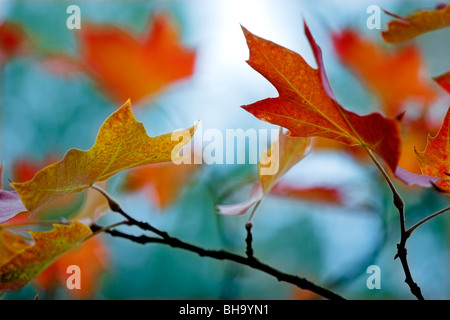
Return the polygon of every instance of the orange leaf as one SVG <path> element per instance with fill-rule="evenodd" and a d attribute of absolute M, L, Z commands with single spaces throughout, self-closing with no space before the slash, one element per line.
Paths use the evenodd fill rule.
<path fill-rule="evenodd" d="M 377 113 L 361 116 L 343 109 L 336 101 L 327 80 L 319 48 L 305 25 L 305 31 L 313 49 L 319 69 L 312 69 L 300 55 L 290 50 L 271 42 L 258 37 L 243 28 L 250 51 L 249 65 L 261 74 L 274 85 L 280 96 L 276 98 L 270 98 L 242 107 L 247 111 L 262 120 L 285 127 L 290 130 L 292 136 L 301 137 L 309 137 L 316 136 L 328 138 L 350 145 L 359 145 L 365 148 L 371 149 L 381 156 L 394 172 L 400 155 L 399 121 L 395 119 L 387 119 Z"/>
<path fill-rule="evenodd" d="M 450 108 L 449 108 L 439 131 L 436 136 L 432 137 L 429 134 L 427 141 L 427 146 L 423 152 L 418 152 L 416 149 L 416 155 L 422 174 L 443 179 L 436 182 L 435 185 L 438 190 L 450 196 Z"/>
<path fill-rule="evenodd" d="M 80 62 L 92 76 L 116 101 L 123 101 L 130 97 L 136 103 L 149 95 L 153 95 L 174 81 L 190 76 L 193 72 L 195 52 L 191 50 L 184 48 L 180 41 L 177 28 L 168 16 L 160 14 L 153 17 L 146 34 L 138 38 L 127 31 L 114 26 L 84 24 L 82 29 L 78 32 L 80 49 Z"/>
<path fill-rule="evenodd" d="M 107 269 L 109 262 L 109 257 L 108 250 L 106 245 L 99 236 L 95 236 L 84 242 L 76 248 L 71 250 L 64 254 L 56 260 L 33 281 L 42 289 L 51 290 L 58 286 L 66 287 L 67 275 L 67 266 L 76 265 L 80 268 L 81 288 L 77 290 L 67 290 L 68 293 L 76 299 L 88 299 L 92 298 L 98 287 L 100 277 Z"/>
<path fill-rule="evenodd" d="M 424 33 L 450 26 L 450 3 L 444 7 L 439 6 L 439 8 L 435 10 L 419 11 L 405 18 L 398 19 L 399 17 L 390 13 L 385 11 L 386 13 L 392 15 L 399 20 L 391 20 L 388 24 L 387 30 L 382 32 L 382 36 L 385 41 L 391 43 L 398 43 L 412 39 Z"/>
<path fill-rule="evenodd" d="M 354 31 L 347 29 L 339 33 L 333 33 L 332 38 L 334 48 L 340 60 L 353 72 L 359 77 L 363 82 L 378 98 L 385 113 L 390 116 L 396 116 L 401 113 L 405 102 L 413 99 L 421 102 L 423 107 L 435 97 L 435 91 L 422 75 L 424 74 L 424 62 L 419 50 L 414 46 L 404 47 L 393 51 L 389 51 L 373 42 L 364 38 Z"/>
<path fill-rule="evenodd" d="M 195 126 L 185 131 L 178 131 L 154 137 L 149 137 L 142 123 L 138 122 L 132 113 L 130 101 L 127 101 L 124 105 L 111 115 L 104 123 L 100 129 L 94 146 L 89 151 L 83 151 L 76 149 L 69 150 L 63 160 L 55 163 L 39 171 L 32 180 L 22 183 L 11 183 L 30 214 L 34 214 L 44 209 L 57 200 L 72 193 L 82 191 L 88 188 L 98 181 L 104 181 L 122 170 L 144 165 L 171 161 L 177 159 L 179 148 L 188 143 L 195 130 Z M 189 137 L 180 142 L 172 140 L 172 134 L 185 133 L 189 133 Z"/>
<path fill-rule="evenodd" d="M 450 72 L 448 72 L 432 79 L 437 82 L 441 87 L 449 93 L 450 93 Z"/>

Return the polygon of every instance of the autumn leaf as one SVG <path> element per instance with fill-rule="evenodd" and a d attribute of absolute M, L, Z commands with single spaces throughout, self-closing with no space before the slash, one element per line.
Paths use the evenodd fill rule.
<path fill-rule="evenodd" d="M 270 148 L 262 156 L 258 165 L 258 170 L 259 182 L 254 185 L 250 198 L 246 201 L 242 203 L 216 206 L 219 213 L 226 215 L 241 215 L 248 211 L 251 207 L 264 198 L 280 178 L 285 174 L 297 163 L 305 157 L 307 150 L 309 146 L 310 140 L 306 138 L 292 137 L 285 133 L 280 128 L 279 139 L 273 142 Z"/>
<path fill-rule="evenodd" d="M 80 51 L 79 61 L 75 61 L 102 86 L 109 95 L 117 101 L 123 101 L 129 98 L 136 103 L 150 95 L 154 95 L 173 82 L 192 75 L 194 66 L 195 52 L 185 48 L 182 44 L 175 24 L 167 15 L 159 14 L 152 17 L 149 28 L 143 36 L 138 37 L 119 27 L 107 25 L 96 25 L 84 23 L 82 29 L 77 32 Z"/>
<path fill-rule="evenodd" d="M 12 167 L 12 171 L 13 181 L 18 182 L 24 182 L 32 179 L 36 173 L 45 167 L 53 163 L 58 161 L 58 158 L 52 155 L 53 156 L 46 157 L 43 161 L 27 158 L 22 158 L 17 160 L 13 162 Z M 78 198 L 78 194 L 72 194 L 57 200 L 51 207 L 56 211 L 65 212 L 69 208 L 75 204 L 76 205 Z M 49 213 L 51 216 L 53 212 L 45 212 L 45 214 Z"/>
<path fill-rule="evenodd" d="M 20 289 L 36 276 L 54 260 L 65 252 L 75 247 L 85 239 L 89 235 L 93 232 L 85 225 L 76 221 L 72 221 L 71 225 L 65 225 L 55 224 L 51 231 L 43 232 L 29 231 L 35 243 L 31 246 L 25 246 L 23 250 L 19 250 L 10 260 L 0 266 L 0 292 L 5 291 L 16 291 Z"/>
<path fill-rule="evenodd" d="M 82 243 L 77 247 L 63 254 L 41 273 L 33 281 L 40 289 L 47 290 L 52 290 L 58 286 L 65 288 L 68 294 L 74 298 L 84 300 L 92 298 L 98 288 L 100 277 L 107 270 L 109 263 L 109 255 L 107 247 L 103 240 L 99 236 L 95 236 Z M 71 265 L 77 265 L 80 269 L 80 276 L 81 288 L 76 290 L 67 290 L 66 282 L 68 276 L 67 267 Z"/>
<path fill-rule="evenodd" d="M 434 10 L 422 10 L 404 18 L 398 17 L 397 15 L 384 11 L 388 14 L 396 18 L 388 23 L 387 30 L 382 32 L 382 36 L 385 41 L 391 43 L 398 43 L 412 39 L 422 34 L 435 30 L 450 26 L 450 3 L 445 6 L 440 6 Z"/>
<path fill-rule="evenodd" d="M 126 176 L 123 188 L 126 190 L 131 191 L 144 190 L 153 201 L 160 209 L 164 209 L 174 202 L 183 188 L 197 171 L 198 171 L 201 165 L 193 164 L 186 164 L 163 163 L 154 165 L 141 167 L 130 170 Z"/>
<path fill-rule="evenodd" d="M 434 78 L 432 79 L 436 82 L 445 90 L 449 93 L 450 93 L 450 71 Z"/>
<path fill-rule="evenodd" d="M 440 178 L 441 180 L 435 182 L 434 186 L 441 192 L 450 195 L 450 108 L 449 108 L 439 131 L 436 136 L 432 137 L 429 134 L 427 141 L 427 146 L 423 152 L 419 152 L 415 150 L 417 159 L 422 173 L 424 175 Z"/>
<path fill-rule="evenodd" d="M 188 143 L 195 130 L 195 126 L 188 129 L 189 137 L 180 142 L 172 140 L 172 133 L 168 133 L 155 137 L 148 136 L 142 123 L 137 122 L 131 110 L 131 105 L 129 99 L 125 104 L 110 116 L 101 127 L 94 146 L 86 152 L 76 149 L 70 149 L 62 160 L 44 168 L 37 173 L 32 180 L 22 183 L 11 183 L 19 195 L 30 214 L 34 214 L 49 206 L 55 201 L 69 194 L 87 189 L 96 182 L 106 180 L 115 174 L 123 170 L 144 165 L 171 161 L 173 152 L 176 161 L 179 148 Z M 179 134 L 185 131 L 177 131 L 173 134 Z"/>
<path fill-rule="evenodd" d="M 341 62 L 353 72 L 378 98 L 385 113 L 389 116 L 396 116 L 402 112 L 406 102 L 413 100 L 419 102 L 422 108 L 426 107 L 428 103 L 434 99 L 436 95 L 434 88 L 429 84 L 424 76 L 426 73 L 423 59 L 418 48 L 414 46 L 402 47 L 394 51 L 388 50 L 372 41 L 364 38 L 356 32 L 350 29 L 346 29 L 338 33 L 332 33 L 332 40 L 335 51 Z"/>
<path fill-rule="evenodd" d="M 336 101 L 324 69 L 320 50 L 305 23 L 305 31 L 314 53 L 319 69 L 312 69 L 300 55 L 292 51 L 267 40 L 258 37 L 243 28 L 250 52 L 249 65 L 273 84 L 279 93 L 279 97 L 266 99 L 242 107 L 259 119 L 290 129 L 290 136 L 301 137 L 312 137 L 316 136 L 331 139 L 350 145 L 358 145 L 376 152 L 394 172 L 400 155 L 399 121 L 395 119 L 386 119 L 380 113 L 375 113 L 365 116 L 360 116 L 341 107 Z"/>
<path fill-rule="evenodd" d="M 268 151 L 264 153 L 258 164 L 258 171 L 260 183 L 264 194 L 267 194 L 281 177 L 286 173 L 296 164 L 305 157 L 308 148 L 310 143 L 310 139 L 302 138 L 292 137 L 285 133 L 280 128 L 279 139 L 273 143 Z"/>
<path fill-rule="evenodd" d="M 11 231 L 6 229 L 3 225 L 0 225 L 0 266 L 1 266 L 8 262 L 14 256 L 25 248 L 33 244 L 31 239 L 27 238 L 20 234 Z"/>

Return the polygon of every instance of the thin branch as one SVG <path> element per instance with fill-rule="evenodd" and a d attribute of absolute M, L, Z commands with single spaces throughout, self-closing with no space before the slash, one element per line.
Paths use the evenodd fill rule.
<path fill-rule="evenodd" d="M 102 232 L 105 232 L 118 226 L 122 225 L 126 225 L 128 224 L 128 220 L 124 221 L 122 221 L 103 227 L 99 227 L 95 225 L 91 229 L 93 232 L 84 239 L 84 241 L 86 241 L 96 235 Z"/>
<path fill-rule="evenodd" d="M 409 286 L 411 293 L 415 296 L 420 300 L 424 300 L 420 287 L 415 283 L 411 274 L 408 263 L 407 258 L 407 254 L 406 243 L 408 236 L 406 232 L 405 221 L 405 215 L 404 211 L 405 205 L 403 200 L 401 196 L 396 189 L 388 174 L 384 168 L 372 152 L 368 147 L 364 147 L 364 148 L 383 176 L 392 192 L 393 196 L 393 203 L 397 209 L 399 213 L 400 225 L 400 241 L 397 245 L 397 253 L 394 258 L 395 259 L 398 257 L 400 260 L 404 271 L 405 277 L 405 282 Z"/>
<path fill-rule="evenodd" d="M 423 219 L 407 230 L 406 233 L 407 238 L 409 238 L 413 231 L 426 222 L 450 210 L 450 206 L 439 211 L 434 213 Z"/>
<path fill-rule="evenodd" d="M 93 185 L 90 187 L 100 192 L 107 199 L 109 206 L 111 210 L 120 214 L 127 219 L 129 225 L 134 225 L 144 230 L 153 232 L 163 238 L 168 237 L 167 233 L 161 231 L 155 228 L 149 224 L 148 223 L 139 221 L 130 216 L 125 212 L 122 209 L 118 203 L 102 188 L 96 185 Z"/>
<path fill-rule="evenodd" d="M 255 258 L 246 257 L 222 250 L 209 250 L 187 243 L 176 238 L 172 237 L 165 233 L 167 235 L 164 239 L 155 237 L 149 237 L 145 235 L 136 236 L 127 234 L 116 230 L 106 230 L 105 232 L 113 236 L 127 239 L 140 244 L 157 243 L 167 245 L 174 248 L 178 248 L 198 254 L 201 257 L 208 257 L 219 260 L 226 260 L 235 262 L 263 272 L 274 277 L 278 280 L 292 284 L 302 289 L 309 290 L 330 300 L 343 300 L 344 298 L 333 292 L 317 285 L 304 278 L 284 273 L 272 267 L 261 262 Z"/>
<path fill-rule="evenodd" d="M 100 192 L 108 201 L 111 210 L 119 213 L 127 219 L 127 224 L 136 226 L 146 231 L 150 231 L 162 238 L 153 237 L 149 237 L 145 235 L 135 236 L 123 233 L 119 231 L 107 228 L 104 232 L 108 233 L 113 236 L 118 236 L 141 244 L 150 243 L 158 243 L 168 245 L 174 248 L 178 248 L 197 253 L 201 258 L 205 256 L 220 260 L 227 260 L 236 262 L 264 272 L 276 278 L 280 281 L 288 282 L 297 286 L 302 289 L 309 290 L 328 299 L 345 299 L 333 292 L 319 286 L 303 278 L 281 272 L 261 262 L 251 255 L 246 257 L 238 255 L 222 250 L 207 250 L 185 242 L 171 236 L 167 233 L 156 228 L 147 223 L 136 220 L 123 211 L 120 206 L 105 190 L 93 184 L 92 188 Z M 93 229 L 97 231 L 102 229 L 94 224 Z M 255 207 L 252 213 L 256 211 Z"/>

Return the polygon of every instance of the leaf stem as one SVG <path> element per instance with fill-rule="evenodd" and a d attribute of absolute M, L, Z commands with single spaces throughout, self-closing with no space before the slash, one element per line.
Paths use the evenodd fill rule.
<path fill-rule="evenodd" d="M 83 240 L 86 241 L 92 237 L 102 232 L 105 232 L 111 229 L 121 225 L 125 225 L 128 224 L 128 220 L 124 220 L 104 227 L 96 228 L 97 226 L 94 227 L 95 231 L 94 231 Z"/>
<path fill-rule="evenodd" d="M 109 206 L 111 210 L 120 214 L 127 219 L 129 225 L 134 225 L 139 227 L 144 230 L 153 232 L 154 233 L 158 235 L 163 239 L 167 237 L 168 236 L 166 232 L 163 232 L 154 227 L 148 223 L 139 221 L 130 216 L 124 211 L 122 209 L 118 203 L 118 202 L 113 199 L 104 189 L 96 185 L 93 185 L 90 187 L 100 192 L 107 199 Z"/>
<path fill-rule="evenodd" d="M 372 152 L 367 146 L 362 146 L 364 148 L 383 176 L 392 192 L 393 196 L 393 204 L 397 209 L 399 214 L 400 226 L 400 241 L 397 245 L 397 253 L 394 258 L 395 259 L 398 257 L 400 259 L 405 276 L 405 282 L 409 287 L 412 294 L 419 300 L 424 300 L 420 287 L 414 282 L 408 263 L 407 259 L 407 255 L 406 242 L 408 238 L 405 225 L 405 214 L 404 212 L 405 204 L 401 196 L 396 189 L 393 183 L 388 174 L 384 168 Z"/>
<path fill-rule="evenodd" d="M 409 228 L 406 232 L 407 239 L 408 238 L 409 238 L 413 231 L 426 222 L 450 210 L 450 206 L 449 206 L 428 216 L 417 223 L 413 226 Z"/>

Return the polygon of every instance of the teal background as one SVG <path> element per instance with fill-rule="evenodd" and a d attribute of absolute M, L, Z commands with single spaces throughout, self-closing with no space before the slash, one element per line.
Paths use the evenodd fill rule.
<path fill-rule="evenodd" d="M 174 83 L 155 99 L 146 101 L 135 112 L 137 119 L 143 122 L 151 136 L 190 126 L 197 120 L 202 120 L 204 128 L 246 128 L 266 129 L 275 127 L 256 119 L 239 107 L 276 94 L 275 89 L 245 63 L 248 53 L 239 23 L 254 33 L 298 52 L 312 65 L 314 60 L 302 29 L 302 16 L 306 19 L 324 53 L 326 69 L 339 101 L 348 109 L 363 114 L 377 110 L 377 101 L 355 77 L 339 63 L 331 48 L 328 32 L 350 26 L 381 43 L 380 31 L 365 28 L 367 5 L 376 4 L 402 16 L 422 7 L 431 8 L 436 1 L 325 1 L 208 1 L 204 0 L 182 1 L 0 1 L 0 19 L 19 22 L 29 31 L 40 51 L 32 55 L 18 57 L 8 62 L 1 71 L 1 95 L 0 160 L 4 166 L 4 186 L 11 175 L 12 163 L 23 158 L 41 161 L 51 154 L 61 157 L 71 148 L 89 149 L 103 121 L 118 107 L 85 74 L 68 79 L 51 73 L 39 63 L 45 54 L 60 52 L 76 55 L 77 47 L 73 31 L 66 28 L 66 7 L 72 3 L 80 6 L 83 21 L 111 23 L 125 27 L 138 34 L 145 30 L 151 12 L 167 12 L 179 23 L 183 44 L 197 50 L 195 74 L 189 79 Z M 390 192 L 374 166 L 359 163 L 344 153 L 318 152 L 310 155 L 287 174 L 285 180 L 305 185 L 331 185 L 342 189 L 349 200 L 342 206 L 330 206 L 270 196 L 262 203 L 255 217 L 254 248 L 258 258 L 283 271 L 303 276 L 350 299 L 412 299 L 399 262 L 393 260 L 399 238 L 398 216 L 392 205 Z M 101 277 L 95 299 L 294 299 L 298 292 L 291 286 L 259 272 L 236 264 L 199 257 L 191 253 L 154 244 L 144 246 L 104 235 L 111 257 L 109 268 Z M 226 199 L 221 199 L 224 192 L 249 177 L 256 179 L 256 165 L 205 165 L 183 190 L 175 203 L 161 213 L 143 193 L 125 193 L 121 191 L 123 173 L 111 179 L 109 190 L 132 217 L 147 221 L 181 239 L 206 248 L 224 249 L 243 254 L 246 216 L 224 217 L 216 214 L 214 205 L 247 199 L 250 190 L 239 189 Z M 413 275 L 427 298 L 450 299 L 449 258 L 449 216 L 441 216 L 420 228 L 408 242 L 408 256 Z M 416 40 L 424 55 L 431 76 L 450 70 L 449 51 L 449 29 L 424 35 Z M 406 189 L 397 182 L 407 204 L 407 218 L 410 224 L 448 205 L 448 199 L 432 190 Z M 381 267 L 381 290 L 368 290 L 366 268 L 373 263 Z M 32 299 L 39 290 L 31 283 L 19 292 L 6 294 L 1 299 Z M 66 291 L 61 289 L 51 296 L 39 291 L 40 298 L 69 299 Z M 109 212 L 100 222 L 104 226 L 121 218 Z M 444 96 L 434 107 L 438 112 L 447 109 L 449 100 Z M 382 13 L 382 27 L 390 19 Z"/>

